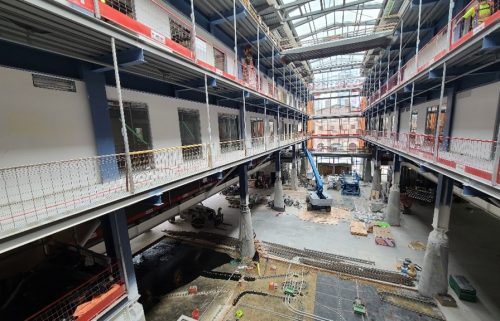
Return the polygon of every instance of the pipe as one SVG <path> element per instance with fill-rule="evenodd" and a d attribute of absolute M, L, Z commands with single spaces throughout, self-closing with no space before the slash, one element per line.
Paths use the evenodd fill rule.
<path fill-rule="evenodd" d="M 465 200 L 488 213 L 498 219 L 500 219 L 500 207 L 494 205 L 489 203 L 481 198 L 475 196 L 469 197 L 463 195 L 463 189 L 457 186 L 453 186 L 453 193 L 459 197 Z M 419 172 L 419 167 L 415 165 L 408 162 L 401 162 L 401 166 L 409 167 L 407 168 L 414 170 L 422 176 L 431 181 L 437 184 L 438 179 L 436 175 L 428 172 L 424 173 Z"/>

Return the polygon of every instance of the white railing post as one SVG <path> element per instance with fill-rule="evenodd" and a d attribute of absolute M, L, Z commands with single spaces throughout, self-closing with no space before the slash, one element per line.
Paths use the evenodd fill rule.
<path fill-rule="evenodd" d="M 129 192 L 133 194 L 135 191 L 133 177 L 131 156 L 130 153 L 128 137 L 126 124 L 125 120 L 121 86 L 117 58 L 115 41 L 115 37 L 111 37 L 111 42 L 113 61 L 117 93 L 120 113 L 121 123 L 121 131 L 123 138 L 125 151 L 126 163 L 126 167 L 128 186 Z"/>
<path fill-rule="evenodd" d="M 418 56 L 420 40 L 420 36 L 421 18 L 422 4 L 422 0 L 419 0 L 418 22 L 417 33 L 416 47 L 415 60 L 416 71 L 418 74 Z"/>
<path fill-rule="evenodd" d="M 440 95 L 439 104 L 437 112 L 437 116 L 434 141 L 434 161 L 437 162 L 438 160 L 438 154 L 440 129 L 441 111 L 443 104 L 444 91 L 445 87 L 446 69 L 447 65 L 444 61 L 443 66 L 442 77 Z"/>
<path fill-rule="evenodd" d="M 191 14 L 192 32 L 192 50 L 194 57 L 195 61 L 196 59 L 196 26 L 195 17 L 194 4 L 194 0 L 190 0 Z"/>
<path fill-rule="evenodd" d="M 234 39 L 234 55 L 235 53 L 234 62 L 234 74 L 237 80 L 238 78 L 239 80 L 238 63 L 238 55 L 237 36 L 237 30 L 236 26 L 237 22 L 236 15 L 236 0 L 233 0 L 233 19 Z"/>
<path fill-rule="evenodd" d="M 211 168 L 213 167 L 212 152 L 212 145 L 211 126 L 211 122 L 209 104 L 208 84 L 207 75 L 205 74 L 204 73 L 205 91 L 207 119 L 208 138 L 207 155 L 208 167 Z"/>

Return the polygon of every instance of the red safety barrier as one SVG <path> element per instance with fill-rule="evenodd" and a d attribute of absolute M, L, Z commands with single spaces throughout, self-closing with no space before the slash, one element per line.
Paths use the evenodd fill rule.
<path fill-rule="evenodd" d="M 26 321 L 44 321 L 63 320 L 88 321 L 93 319 L 126 293 L 126 289 L 119 270 L 118 264 L 113 264 L 100 273 L 66 294 L 40 311 L 26 319 Z"/>

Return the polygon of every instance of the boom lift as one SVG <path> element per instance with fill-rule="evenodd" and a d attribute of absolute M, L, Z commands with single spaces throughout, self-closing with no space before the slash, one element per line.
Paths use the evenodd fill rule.
<path fill-rule="evenodd" d="M 316 182 L 316 191 L 309 191 L 309 194 L 306 200 L 307 204 L 308 210 L 312 209 L 313 210 L 325 210 L 330 213 L 333 202 L 333 199 L 329 198 L 323 194 L 323 182 L 315 163 L 311 153 L 305 146 L 303 147 L 304 153 L 310 162 Z"/>

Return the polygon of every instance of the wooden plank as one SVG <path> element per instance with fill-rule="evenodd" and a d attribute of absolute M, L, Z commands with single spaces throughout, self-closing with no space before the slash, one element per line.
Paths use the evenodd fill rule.
<path fill-rule="evenodd" d="M 354 221 L 352 221 L 350 225 L 350 232 L 352 235 L 363 236 L 367 236 L 368 234 L 368 232 L 366 226 L 364 222 Z"/>

